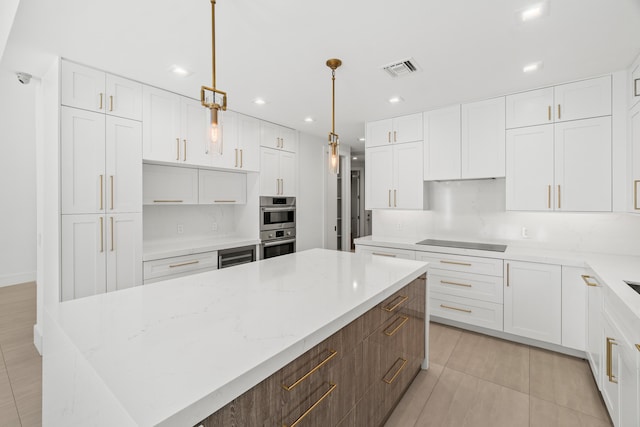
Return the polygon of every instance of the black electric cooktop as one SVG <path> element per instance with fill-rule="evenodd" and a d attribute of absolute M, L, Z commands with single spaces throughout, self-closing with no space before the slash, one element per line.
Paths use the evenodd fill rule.
<path fill-rule="evenodd" d="M 626 281 L 625 282 L 625 283 L 638 293 L 640 294 L 640 282 Z"/>
<path fill-rule="evenodd" d="M 493 244 L 470 242 L 451 241 L 443 240 L 428 239 L 421 241 L 416 244 L 423 245 L 436 246 L 480 250 L 500 252 L 505 252 L 507 248 L 507 245 L 497 244 Z"/>

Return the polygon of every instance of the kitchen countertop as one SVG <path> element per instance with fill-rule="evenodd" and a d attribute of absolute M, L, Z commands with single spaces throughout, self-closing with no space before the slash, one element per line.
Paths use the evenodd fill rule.
<path fill-rule="evenodd" d="M 143 261 L 148 261 L 211 251 L 221 250 L 230 248 L 261 244 L 260 239 L 253 239 L 245 237 L 238 237 L 229 236 L 225 237 L 220 237 L 201 239 L 177 240 L 158 240 L 143 243 Z"/>
<path fill-rule="evenodd" d="M 353 253 L 314 249 L 230 268 L 202 273 L 145 286 L 65 302 L 58 305 L 56 314 L 47 313 L 43 367 L 43 418 L 51 425 L 187 426 L 195 424 L 357 318 L 427 270 L 425 262 L 375 257 Z"/>
<path fill-rule="evenodd" d="M 355 240 L 356 245 L 387 247 L 416 251 L 432 252 L 529 262 L 535 262 L 585 268 L 591 268 L 599 278 L 605 282 L 624 304 L 628 306 L 634 314 L 640 318 L 640 295 L 625 284 L 623 280 L 631 280 L 640 281 L 640 256 L 568 251 L 510 245 L 506 242 L 498 241 L 482 241 L 488 243 L 508 244 L 506 252 L 499 252 L 463 249 L 437 246 L 417 245 L 416 243 L 428 238 L 422 237 L 412 239 L 402 238 L 366 236 Z"/>

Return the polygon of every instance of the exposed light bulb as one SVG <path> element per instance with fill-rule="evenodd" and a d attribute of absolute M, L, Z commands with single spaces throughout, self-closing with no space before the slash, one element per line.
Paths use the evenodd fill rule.
<path fill-rule="evenodd" d="M 221 112 L 214 108 L 210 108 L 210 116 L 209 137 L 211 145 L 214 151 L 221 152 L 223 132 L 222 131 L 222 116 Z"/>
<path fill-rule="evenodd" d="M 335 174 L 339 174 L 339 164 L 338 145 L 335 143 L 330 145 L 331 149 L 330 166 L 330 171 Z"/>

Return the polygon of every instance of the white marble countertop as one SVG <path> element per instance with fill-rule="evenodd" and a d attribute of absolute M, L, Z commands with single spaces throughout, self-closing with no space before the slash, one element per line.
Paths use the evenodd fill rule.
<path fill-rule="evenodd" d="M 226 249 L 231 248 L 260 244 L 260 239 L 255 239 L 237 236 L 227 236 L 222 237 L 199 239 L 185 239 L 146 241 L 143 244 L 143 261 L 148 261 L 192 254 Z"/>
<path fill-rule="evenodd" d="M 543 263 L 586 268 L 591 268 L 631 310 L 636 316 L 640 317 L 640 295 L 625 284 L 623 280 L 640 281 L 640 256 L 636 256 L 555 250 L 535 247 L 508 245 L 506 252 L 483 251 L 436 246 L 419 245 L 415 244 L 429 237 L 424 237 L 416 239 L 366 236 L 355 240 L 356 245 L 387 247 L 410 250 L 474 256 L 519 261 Z M 493 241 L 484 241 L 481 243 L 497 243 L 504 244 L 507 242 Z"/>
<path fill-rule="evenodd" d="M 158 283 L 61 303 L 56 314 L 52 315 L 49 354 L 45 354 L 43 381 L 44 416 L 51 425 L 113 425 L 118 414 L 118 425 L 158 426 L 187 426 L 195 424 L 343 327 L 427 270 L 427 263 L 318 249 L 314 249 L 230 268 L 202 273 Z M 108 408 L 99 401 L 103 398 L 113 404 Z M 103 405 L 89 408 L 82 405 Z"/>

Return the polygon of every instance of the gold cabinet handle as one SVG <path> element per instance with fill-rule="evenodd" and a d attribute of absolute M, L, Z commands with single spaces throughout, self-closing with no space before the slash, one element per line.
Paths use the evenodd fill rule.
<path fill-rule="evenodd" d="M 240 168 L 243 168 L 243 149 L 240 149 Z"/>
<path fill-rule="evenodd" d="M 110 217 L 111 243 L 111 251 L 113 252 L 115 248 L 114 243 L 114 217 L 112 216 Z"/>
<path fill-rule="evenodd" d="M 548 120 L 551 121 L 552 119 L 551 107 L 549 104 L 548 109 Z"/>
<path fill-rule="evenodd" d="M 397 142 L 397 132 L 395 131 L 393 132 L 394 136 L 394 142 Z"/>
<path fill-rule="evenodd" d="M 443 284 L 455 285 L 456 286 L 467 287 L 471 288 L 473 286 L 469 284 L 467 284 L 454 282 L 441 280 L 440 283 Z"/>
<path fill-rule="evenodd" d="M 235 203 L 238 201 L 234 200 L 214 200 L 214 203 Z"/>
<path fill-rule="evenodd" d="M 392 336 L 399 330 L 404 326 L 409 319 L 409 317 L 405 316 L 400 316 L 386 329 L 384 330 L 384 334 L 388 336 Z M 393 330 L 389 331 L 388 329 L 395 324 L 397 320 L 400 320 L 400 322 Z"/>
<path fill-rule="evenodd" d="M 397 191 L 398 190 L 394 189 L 394 207 L 397 207 Z"/>
<path fill-rule="evenodd" d="M 408 296 L 398 295 L 397 297 L 392 300 L 389 304 L 381 308 L 385 311 L 388 312 L 392 312 L 409 299 L 409 297 Z"/>
<path fill-rule="evenodd" d="M 548 185 L 548 208 L 551 209 L 551 185 Z"/>
<path fill-rule="evenodd" d="M 113 97 L 114 96 L 110 95 L 110 107 L 109 111 L 113 111 Z"/>
<path fill-rule="evenodd" d="M 195 260 L 193 261 L 192 261 L 176 264 L 169 265 L 169 268 L 173 268 L 185 266 L 189 265 L 198 264 L 199 262 L 199 260 Z"/>
<path fill-rule="evenodd" d="M 104 96 L 102 92 L 99 94 L 100 96 L 99 109 L 102 110 L 103 108 L 103 96 Z"/>
<path fill-rule="evenodd" d="M 510 285 L 510 265 L 508 262 L 506 265 L 506 286 L 509 287 Z"/>
<path fill-rule="evenodd" d="M 398 256 L 394 254 L 381 253 L 377 252 L 373 252 L 372 255 L 379 256 L 390 257 L 395 258 Z"/>
<path fill-rule="evenodd" d="M 560 210 L 561 206 L 561 186 L 559 185 L 557 186 L 558 196 L 558 207 Z"/>
<path fill-rule="evenodd" d="M 558 119 L 561 119 L 561 106 L 562 105 L 558 104 Z"/>
<path fill-rule="evenodd" d="M 392 367 L 392 370 L 398 363 L 398 361 L 401 361 L 401 364 L 399 368 L 390 379 L 387 379 L 387 375 L 390 371 L 387 372 L 383 378 L 383 381 L 387 384 L 392 384 L 400 373 L 405 367 L 407 363 L 407 359 L 399 358 L 398 358 Z"/>
<path fill-rule="evenodd" d="M 234 167 L 238 167 L 238 150 L 236 147 L 235 152 L 235 163 Z"/>
<path fill-rule="evenodd" d="M 596 287 L 599 285 L 597 283 L 593 283 L 588 280 L 593 277 L 590 276 L 588 275 L 581 275 L 581 277 L 587 286 Z"/>
<path fill-rule="evenodd" d="M 100 199 L 99 210 L 103 210 L 103 184 L 104 186 L 103 179 L 104 179 L 103 175 L 100 175 L 99 181 L 100 189 Z"/>
<path fill-rule="evenodd" d="M 154 203 L 183 203 L 183 200 L 153 200 Z"/>
<path fill-rule="evenodd" d="M 104 252 L 104 226 L 103 219 L 102 215 L 99 219 L 100 225 L 100 251 L 101 253 Z"/>
<path fill-rule="evenodd" d="M 388 143 L 392 142 L 391 141 L 391 131 L 389 131 L 388 134 Z"/>
<path fill-rule="evenodd" d="M 288 425 L 284 422 L 283 427 L 295 427 L 327 397 L 334 391 L 337 385 L 333 383 L 328 383 L 329 387 L 328 391 L 326 392 L 312 405 L 301 415 L 290 425 Z"/>
<path fill-rule="evenodd" d="M 447 264 L 459 265 L 464 266 L 472 266 L 472 264 L 471 263 L 467 263 L 452 261 L 444 260 L 440 260 L 440 263 Z"/>
<path fill-rule="evenodd" d="M 391 207 L 391 191 L 389 188 L 388 193 L 388 207 Z"/>
<path fill-rule="evenodd" d="M 110 175 L 110 202 L 111 208 L 109 209 L 113 210 L 114 208 L 114 176 L 112 175 Z"/>
<path fill-rule="evenodd" d="M 179 138 L 176 138 L 176 160 L 178 161 L 179 159 L 180 151 L 179 147 L 180 143 Z"/>
<path fill-rule="evenodd" d="M 459 311 L 467 313 L 472 313 L 472 310 L 463 309 L 450 306 L 444 305 L 445 304 L 440 304 L 441 309 L 442 308 Z"/>
<path fill-rule="evenodd" d="M 618 345 L 614 338 L 606 337 L 606 359 L 607 357 L 606 366 L 606 375 L 608 376 L 608 380 L 612 383 L 618 383 L 618 378 L 613 375 L 612 368 L 612 345 Z"/>
<path fill-rule="evenodd" d="M 636 347 L 639 352 L 640 350 L 640 344 L 635 344 Z"/>
<path fill-rule="evenodd" d="M 291 391 L 293 389 L 326 364 L 337 355 L 337 351 L 333 350 L 328 350 L 329 355 L 325 358 L 318 364 L 293 383 L 289 385 L 282 384 L 282 388 L 287 391 Z"/>
<path fill-rule="evenodd" d="M 634 210 L 640 210 L 640 206 L 638 206 L 638 186 L 640 182 L 640 180 L 635 180 L 634 183 Z"/>
<path fill-rule="evenodd" d="M 183 148 L 184 146 L 184 153 L 183 151 L 184 157 L 183 161 L 187 161 L 187 140 L 185 139 L 183 139 L 183 144 L 184 142 Z"/>

